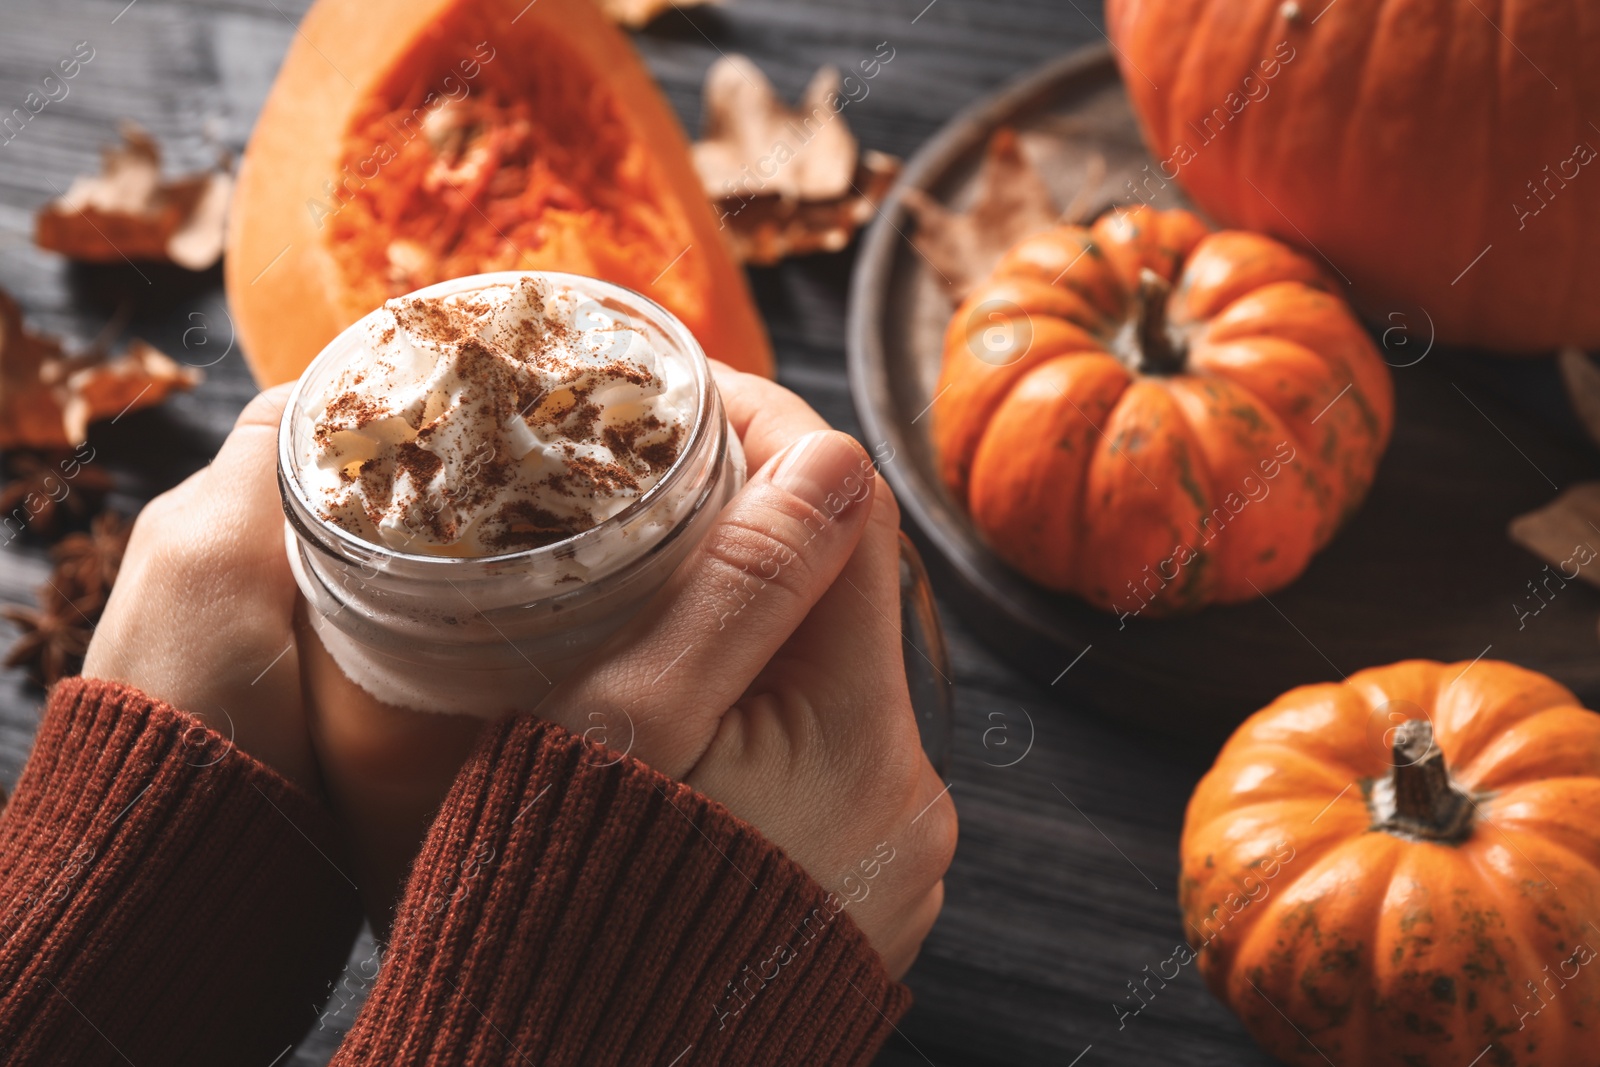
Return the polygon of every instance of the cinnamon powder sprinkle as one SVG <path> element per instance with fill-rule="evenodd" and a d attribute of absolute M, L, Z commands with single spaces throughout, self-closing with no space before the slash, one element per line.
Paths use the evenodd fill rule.
<path fill-rule="evenodd" d="M 323 518 L 362 536 L 412 551 L 455 545 L 470 536 L 481 554 L 494 554 L 549 545 L 590 528 L 648 489 L 678 460 L 685 435 L 680 402 L 655 409 L 681 417 L 668 423 L 649 408 L 668 386 L 638 349 L 637 336 L 629 327 L 581 329 L 551 313 L 557 300 L 528 278 L 505 301 L 478 294 L 455 298 L 399 299 L 384 305 L 393 322 L 375 331 L 372 359 L 347 373 L 313 429 L 318 466 L 338 468 L 324 499 Z M 408 353 L 396 345 L 439 353 L 434 370 L 397 369 Z M 607 407 L 614 402 L 646 413 L 627 422 L 607 420 Z M 528 302 L 525 314 L 514 302 L 519 296 Z M 396 525 L 405 532 L 395 545 Z"/>

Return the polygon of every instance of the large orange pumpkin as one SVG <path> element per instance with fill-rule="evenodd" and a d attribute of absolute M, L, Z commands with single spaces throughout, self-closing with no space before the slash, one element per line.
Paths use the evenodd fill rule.
<path fill-rule="evenodd" d="M 1363 498 L 1390 433 L 1393 383 L 1367 334 L 1312 261 L 1267 237 L 1241 232 L 1211 232 L 1192 213 L 1139 208 L 1099 219 L 1092 227 L 1062 226 L 1021 241 L 964 301 L 948 326 L 932 430 L 944 482 L 1000 557 L 1045 586 L 1078 594 L 1096 606 L 1123 614 L 1157 615 L 1267 594 L 1297 577 Z"/>
<path fill-rule="evenodd" d="M 1240 726 L 1190 800 L 1182 841 L 1181 906 L 1205 981 L 1270 1053 L 1296 1066 L 1594 1067 L 1600 1056 L 1600 777 L 1600 720 L 1555 681 L 1512 665 L 1490 661 L 1450 664 L 1415 661 L 1360 672 L 1339 683 L 1307 686 L 1289 692 Z M 1180 951 L 1165 978 L 1195 957 Z"/>
<path fill-rule="evenodd" d="M 1593 7 L 1575 0 L 1481 0 L 1107 0 L 1107 23 L 1127 88 L 1155 162 L 1139 179 L 1141 197 L 1175 180 L 1218 222 L 1273 234 L 1323 257 L 1361 292 L 1364 309 L 1387 325 L 1425 337 L 1430 318 L 1440 340 L 1527 352 L 1567 343 L 1600 346 L 1600 256 L 1594 255 L 1595 225 L 1600 216 L 1600 177 L 1589 171 L 1600 141 L 1600 81 L 1586 71 L 1596 43 Z"/>
<path fill-rule="evenodd" d="M 338 331 L 391 296 L 451 277 L 499 269 L 555 269 L 595 276 L 644 292 L 683 319 L 710 355 L 745 370 L 771 374 L 771 352 L 741 269 L 732 261 L 691 164 L 687 143 L 675 117 L 628 42 L 588 0 L 318 0 L 301 25 L 246 150 L 232 207 L 226 265 L 228 294 L 240 341 L 260 383 L 292 379 Z"/>

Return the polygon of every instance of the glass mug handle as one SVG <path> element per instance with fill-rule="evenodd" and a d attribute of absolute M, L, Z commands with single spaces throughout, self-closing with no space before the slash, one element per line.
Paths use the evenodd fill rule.
<path fill-rule="evenodd" d="M 916 547 L 902 529 L 899 534 L 900 553 L 899 568 L 904 665 L 911 700 L 924 750 L 930 762 L 941 777 L 947 776 L 953 721 L 953 684 L 947 646 L 928 573 Z"/>

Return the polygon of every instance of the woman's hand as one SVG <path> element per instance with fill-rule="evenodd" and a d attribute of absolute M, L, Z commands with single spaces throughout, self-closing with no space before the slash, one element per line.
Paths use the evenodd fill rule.
<path fill-rule="evenodd" d="M 827 424 L 798 397 L 770 381 L 717 366 L 718 387 L 755 475 L 633 628 L 616 637 L 541 705 L 538 713 L 579 734 L 633 756 L 704 791 L 762 830 L 824 886 L 839 893 L 896 975 L 904 972 L 937 913 L 955 832 L 954 809 L 923 755 L 903 673 L 899 634 L 897 510 L 859 445 L 837 432 L 799 441 Z M 317 754 L 335 804 L 351 831 L 370 917 L 380 931 L 431 818 L 484 722 L 384 707 L 350 684 L 308 629 L 302 637 Z"/>
<path fill-rule="evenodd" d="M 799 398 L 769 381 L 718 368 L 719 386 L 755 474 L 637 624 L 611 641 L 539 706 L 538 714 L 629 754 L 719 801 L 780 846 L 823 887 L 837 893 L 896 978 L 909 969 L 942 904 L 942 879 L 955 847 L 956 817 L 948 793 L 923 754 L 904 675 L 899 624 L 898 509 L 855 440 L 833 431 Z"/>
<path fill-rule="evenodd" d="M 290 387 L 284 385 L 261 394 L 247 406 L 212 464 L 152 501 L 139 514 L 112 594 L 88 648 L 83 672 L 86 677 L 127 683 L 200 719 L 249 754 L 306 789 L 315 791 L 318 780 L 307 731 L 293 623 L 298 594 L 285 552 L 284 521 L 275 475 L 277 430 Z"/>

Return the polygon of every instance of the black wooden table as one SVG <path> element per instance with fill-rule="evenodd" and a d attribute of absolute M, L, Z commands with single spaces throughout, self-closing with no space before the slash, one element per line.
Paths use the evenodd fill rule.
<path fill-rule="evenodd" d="M 1070 674 L 1053 690 L 1034 687 L 1001 663 L 947 610 L 957 687 L 952 789 L 962 820 L 962 842 L 949 878 L 946 910 L 909 979 L 918 1003 L 879 1061 L 890 1065 L 1267 1064 L 1230 1015 L 1207 995 L 1192 967 L 1163 986 L 1147 978 L 1183 938 L 1175 904 L 1176 848 L 1185 798 L 1212 752 L 1172 753 L 1075 710 Z M 34 325 L 87 342 L 128 294 L 135 306 L 130 332 L 207 371 L 207 382 L 193 394 L 96 430 L 91 441 L 119 481 L 113 504 L 129 510 L 206 462 L 253 388 L 233 340 L 218 270 L 195 277 L 71 267 L 31 246 L 31 212 L 80 173 L 92 171 L 119 118 L 137 119 L 167 148 L 171 168 L 204 167 L 222 150 L 240 151 L 307 0 L 0 0 L 0 115 L 9 114 L 78 41 L 89 41 L 95 54 L 69 88 L 0 148 L 0 286 L 16 295 Z M 1051 57 L 1102 39 L 1094 0 L 730 0 L 722 10 L 669 13 L 636 39 L 689 128 L 698 126 L 702 75 L 719 52 L 751 55 L 791 99 L 823 62 L 849 67 L 887 40 L 896 55 L 848 117 L 863 145 L 907 156 L 961 106 Z M 839 427 L 858 429 L 845 383 L 843 335 L 850 250 L 755 272 L 754 284 L 778 351 L 781 377 Z M 0 784 L 14 783 L 36 727 L 40 695 L 15 672 L 0 673 Z M 0 555 L 0 600 L 26 602 L 48 571 L 42 548 L 13 546 Z M 354 1012 L 353 1005 L 323 1014 L 291 1063 L 323 1064 Z M 366 971 L 352 965 L 346 986 L 359 991 Z M 1129 989 L 1157 989 L 1143 1010 Z"/>

